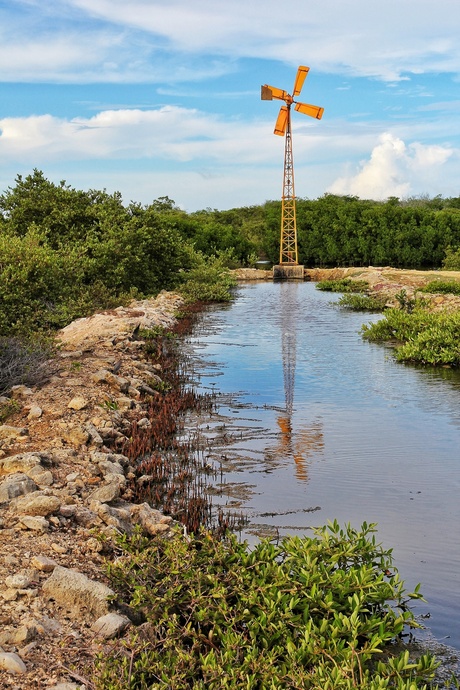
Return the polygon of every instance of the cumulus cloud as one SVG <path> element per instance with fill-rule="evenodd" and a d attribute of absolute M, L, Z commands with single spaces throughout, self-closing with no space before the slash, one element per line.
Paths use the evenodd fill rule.
<path fill-rule="evenodd" d="M 348 194 L 360 197 L 379 200 L 394 196 L 400 198 L 422 191 L 431 191 L 439 177 L 444 165 L 455 151 L 451 148 L 435 145 L 426 145 L 416 142 L 406 145 L 403 140 L 386 131 L 379 138 L 379 142 L 373 149 L 368 160 L 362 161 L 357 172 L 340 177 L 329 186 L 328 191 L 335 194 Z"/>

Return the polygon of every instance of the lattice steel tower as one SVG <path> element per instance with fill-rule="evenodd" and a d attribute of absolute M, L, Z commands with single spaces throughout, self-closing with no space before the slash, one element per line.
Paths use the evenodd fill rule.
<path fill-rule="evenodd" d="M 294 97 L 299 95 L 309 70 L 307 66 L 299 66 L 294 84 L 293 96 L 281 89 L 267 85 L 261 86 L 261 100 L 268 100 L 279 99 L 285 101 L 286 105 L 281 106 L 274 130 L 274 134 L 285 137 L 285 147 L 282 204 L 280 250 L 280 266 L 298 266 L 297 230 L 296 225 L 296 202 L 294 180 L 294 169 L 292 147 L 291 116 L 291 105 L 295 103 L 295 110 L 318 119 L 322 117 L 324 108 L 295 101 Z"/>

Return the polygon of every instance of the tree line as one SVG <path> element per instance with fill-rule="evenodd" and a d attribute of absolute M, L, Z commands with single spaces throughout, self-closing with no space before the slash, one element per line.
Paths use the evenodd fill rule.
<path fill-rule="evenodd" d="M 252 266 L 261 258 L 277 263 L 279 251 L 281 202 L 269 200 L 264 204 L 222 211 L 210 208 L 191 213 L 182 210 L 168 197 L 161 197 L 146 205 L 133 202 L 125 205 L 119 192 L 111 194 L 104 190 L 76 190 L 64 181 L 56 184 L 48 180 L 41 171 L 35 170 L 27 177 L 17 176 L 14 184 L 0 196 L 0 335 L 23 330 L 59 328 L 75 318 L 138 296 L 155 295 L 162 289 L 175 289 L 193 274 L 195 283 L 190 295 L 198 298 L 207 273 L 217 280 L 222 267 Z M 300 262 L 308 266 L 387 265 L 404 268 L 460 267 L 460 198 L 415 198 L 402 201 L 394 197 L 382 202 L 328 194 L 315 200 L 297 199 L 297 226 Z M 226 296 L 226 290 L 205 289 L 206 296 Z"/>

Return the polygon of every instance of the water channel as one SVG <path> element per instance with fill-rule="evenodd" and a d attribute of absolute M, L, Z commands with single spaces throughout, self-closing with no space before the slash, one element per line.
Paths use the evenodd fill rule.
<path fill-rule="evenodd" d="M 338 295 L 318 291 L 313 283 L 273 283 L 269 281 L 239 286 L 234 303 L 205 311 L 191 341 L 192 352 L 200 362 L 199 387 L 205 391 L 218 391 L 223 395 L 214 431 L 221 435 L 219 447 L 208 457 L 223 469 L 220 504 L 243 511 L 249 523 L 241 535 L 251 541 L 258 535 L 311 534 L 311 528 L 335 519 L 359 528 L 364 521 L 378 524 L 378 540 L 387 548 L 393 548 L 394 562 L 408 590 L 420 582 L 427 602 L 418 604 L 415 610 L 436 640 L 460 650 L 460 371 L 421 368 L 395 363 L 391 348 L 365 342 L 360 335 L 361 325 L 379 319 L 380 315 L 356 313 L 337 307 Z"/>

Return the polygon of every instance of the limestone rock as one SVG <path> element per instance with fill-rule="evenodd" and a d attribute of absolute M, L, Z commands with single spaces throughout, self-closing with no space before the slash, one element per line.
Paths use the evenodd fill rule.
<path fill-rule="evenodd" d="M 26 666 L 19 656 L 16 653 L 0 652 L 0 668 L 14 674 L 21 674 L 26 672 L 27 670 Z"/>
<path fill-rule="evenodd" d="M 50 486 L 53 484 L 54 480 L 52 472 L 41 467 L 42 466 L 37 465 L 28 471 L 28 476 L 36 482 L 40 486 Z"/>
<path fill-rule="evenodd" d="M 10 392 L 12 399 L 26 399 L 33 395 L 33 390 L 28 387 L 22 384 L 12 386 Z"/>
<path fill-rule="evenodd" d="M 124 475 L 124 471 L 122 466 L 117 462 L 113 462 L 109 460 L 103 460 L 98 462 L 98 466 L 101 471 L 103 476 L 114 474 Z"/>
<path fill-rule="evenodd" d="M 51 495 L 47 495 L 42 492 L 34 492 L 34 493 L 18 498 L 11 502 L 10 506 L 15 513 L 19 515 L 40 516 L 46 517 L 49 515 L 58 511 L 60 506 L 60 500 L 55 496 Z"/>
<path fill-rule="evenodd" d="M 40 516 L 32 516 L 24 515 L 19 518 L 20 522 L 20 526 L 27 529 L 40 532 L 46 532 L 49 528 L 49 522 L 44 517 Z"/>
<path fill-rule="evenodd" d="M 122 336 L 129 337 L 137 327 L 148 329 L 160 324 L 164 326 L 172 325 L 175 320 L 174 314 L 183 306 L 184 302 L 179 295 L 170 293 L 160 294 L 156 298 L 134 301 L 127 307 L 122 307 L 94 315 L 88 318 L 82 318 L 73 322 L 60 331 L 60 340 L 64 346 L 85 350 L 98 343 L 105 341 L 112 341 L 116 338 Z"/>
<path fill-rule="evenodd" d="M 112 612 L 99 618 L 92 624 L 91 629 L 99 636 L 105 639 L 113 639 L 122 633 L 130 624 L 130 620 L 125 616 Z"/>
<path fill-rule="evenodd" d="M 131 504 L 126 504 L 118 501 L 117 506 L 110 506 L 105 503 L 102 503 L 96 500 L 93 500 L 90 505 L 91 508 L 104 523 L 118 532 L 128 534 L 128 535 L 132 534 L 133 528 L 130 509 Z"/>
<path fill-rule="evenodd" d="M 70 409 L 76 410 L 77 411 L 85 409 L 88 405 L 89 404 L 87 400 L 83 397 L 81 396 L 74 396 L 70 401 L 67 406 Z"/>
<path fill-rule="evenodd" d="M 160 512 L 150 507 L 146 502 L 140 505 L 134 504 L 131 505 L 131 514 L 136 521 L 140 523 L 142 527 L 148 534 L 152 535 L 163 534 L 169 531 L 173 521 L 171 517 L 165 516 Z"/>
<path fill-rule="evenodd" d="M 62 432 L 62 437 L 64 441 L 70 444 L 78 447 L 87 444 L 90 438 L 88 431 L 78 426 L 69 427 Z"/>
<path fill-rule="evenodd" d="M 26 571 L 22 571 L 10 576 L 5 578 L 5 583 L 8 588 L 24 589 L 31 586 L 35 581 L 38 575 L 34 570 L 28 570 Z"/>
<path fill-rule="evenodd" d="M 21 437 L 27 436 L 28 432 L 27 428 L 23 427 L 16 427 L 2 424 L 0 427 L 0 440 L 13 440 L 17 439 Z"/>
<path fill-rule="evenodd" d="M 47 453 L 33 452 L 27 452 L 4 458 L 0 458 L 0 474 L 11 474 L 21 472 L 19 473 L 29 474 L 29 470 L 35 467 L 43 464 L 49 461 L 49 456 Z"/>
<path fill-rule="evenodd" d="M 83 574 L 75 570 L 57 566 L 50 577 L 43 584 L 43 594 L 49 599 L 53 599 L 56 603 L 69 611 L 74 617 L 92 619 L 101 617 L 109 613 L 110 606 L 108 600 L 114 594 L 113 590 L 102 583 L 92 580 Z"/>
<path fill-rule="evenodd" d="M 37 405 L 32 405 L 30 408 L 28 415 L 28 419 L 30 420 L 37 419 L 41 417 L 43 413 L 43 410 Z"/>
<path fill-rule="evenodd" d="M 42 555 L 34 556 L 31 560 L 31 565 L 37 570 L 43 572 L 52 572 L 58 564 L 52 559 Z"/>
<path fill-rule="evenodd" d="M 117 481 L 113 481 L 103 485 L 94 491 L 90 496 L 90 500 L 94 500 L 103 503 L 109 503 L 117 499 L 120 495 L 120 483 Z"/>
<path fill-rule="evenodd" d="M 5 481 L 0 484 L 0 502 L 6 502 L 14 498 L 25 495 L 38 490 L 37 484 L 28 476 L 22 473 L 11 474 Z"/>
<path fill-rule="evenodd" d="M 92 423 L 88 422 L 86 425 L 86 430 L 88 433 L 90 437 L 91 442 L 99 446 L 103 445 L 103 440 L 101 436 L 94 425 Z"/>

